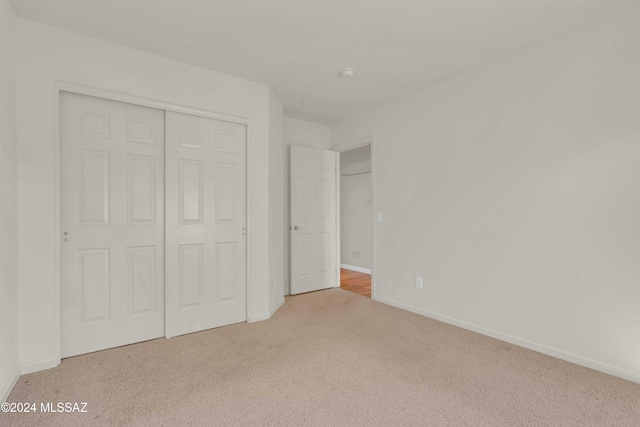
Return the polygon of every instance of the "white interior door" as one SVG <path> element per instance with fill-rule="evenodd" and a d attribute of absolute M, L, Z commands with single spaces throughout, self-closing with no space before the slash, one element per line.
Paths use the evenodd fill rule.
<path fill-rule="evenodd" d="M 63 234 L 61 253 L 61 357 L 67 357 L 164 336 L 164 113 L 159 110 L 69 93 L 61 93 L 61 222 Z"/>
<path fill-rule="evenodd" d="M 290 195 L 291 217 L 290 235 L 291 246 L 291 294 L 296 294 L 335 287 L 337 275 L 336 244 L 337 233 L 336 174 L 336 153 L 332 151 L 316 149 L 292 145 L 291 150 Z"/>
<path fill-rule="evenodd" d="M 166 112 L 166 172 L 167 176 L 166 195 L 167 200 L 166 221 L 166 336 L 169 337 L 244 321 L 247 317 L 246 300 L 247 296 L 246 283 L 246 126 L 212 119 L 170 112 Z"/>

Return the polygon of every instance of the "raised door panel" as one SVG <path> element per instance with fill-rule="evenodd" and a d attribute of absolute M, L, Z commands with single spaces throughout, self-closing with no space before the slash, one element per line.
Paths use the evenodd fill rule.
<path fill-rule="evenodd" d="M 182 123 L 179 126 L 179 141 L 180 147 L 202 150 L 203 148 L 203 131 L 202 127 L 194 125 L 189 125 Z"/>
<path fill-rule="evenodd" d="M 156 263 L 156 246 L 137 246 L 128 248 L 128 266 L 130 297 L 130 313 L 135 315 L 150 312 L 156 310 L 156 272 L 157 268 Z"/>
<path fill-rule="evenodd" d="M 237 270 L 238 259 L 237 258 L 237 243 L 233 242 L 216 243 L 216 260 L 215 264 L 217 291 L 217 302 L 228 301 L 236 299 L 238 283 Z"/>
<path fill-rule="evenodd" d="M 312 244 L 312 238 L 311 234 L 301 234 L 301 233 L 297 235 L 298 243 L 298 259 L 299 269 L 298 274 L 302 277 L 306 277 L 311 276 L 311 260 L 312 256 L 311 252 Z"/>
<path fill-rule="evenodd" d="M 109 224 L 110 194 L 110 153 L 98 151 L 91 151 L 79 150 L 78 155 L 77 197 L 78 219 L 78 225 L 104 225 Z"/>
<path fill-rule="evenodd" d="M 231 164 L 227 164 L 217 163 L 215 172 L 216 198 L 215 202 L 216 210 L 216 222 L 219 223 L 233 221 L 236 219 L 236 199 L 237 195 L 236 186 L 236 166 Z"/>
<path fill-rule="evenodd" d="M 243 143 L 238 141 L 237 142 L 238 136 L 236 133 L 222 130 L 216 130 L 216 150 L 219 152 L 236 154 L 238 151 L 237 145 Z"/>
<path fill-rule="evenodd" d="M 331 216 L 331 202 L 330 198 L 332 194 L 329 181 L 326 179 L 317 179 L 318 197 L 318 209 L 317 218 L 324 220 L 330 220 Z"/>
<path fill-rule="evenodd" d="M 195 160 L 179 159 L 179 200 L 180 224 L 201 224 L 203 221 L 203 170 L 204 166 L 202 161 Z"/>
<path fill-rule="evenodd" d="M 312 207 L 312 180 L 307 177 L 302 177 L 298 179 L 297 186 L 297 195 L 298 215 L 295 216 L 299 220 L 307 220 L 311 219 Z"/>
<path fill-rule="evenodd" d="M 103 249 L 94 249 L 78 250 L 80 287 L 83 298 L 83 321 L 109 320 L 110 316 L 110 250 L 107 248 Z"/>
<path fill-rule="evenodd" d="M 156 218 L 156 165 L 155 158 L 150 156 L 129 155 L 127 172 L 128 176 L 128 183 L 127 188 L 128 198 L 127 203 L 129 224 L 155 224 Z"/>
<path fill-rule="evenodd" d="M 203 244 L 184 244 L 179 246 L 179 267 L 180 309 L 186 309 L 201 306 L 203 298 L 204 264 Z"/>
<path fill-rule="evenodd" d="M 111 135 L 111 126 L 110 113 L 105 111 L 90 110 L 82 108 L 80 108 L 79 115 L 79 124 L 77 134 L 83 136 L 94 138 L 110 139 Z"/>
<path fill-rule="evenodd" d="M 330 273 L 330 266 L 331 262 L 330 257 L 332 251 L 330 245 L 331 241 L 330 237 L 330 233 L 325 232 L 317 234 L 318 250 L 318 272 L 321 274 L 326 274 Z"/>
<path fill-rule="evenodd" d="M 127 117 L 127 140 L 130 142 L 145 144 L 156 144 L 158 131 L 157 128 L 157 123 L 136 117 Z"/>

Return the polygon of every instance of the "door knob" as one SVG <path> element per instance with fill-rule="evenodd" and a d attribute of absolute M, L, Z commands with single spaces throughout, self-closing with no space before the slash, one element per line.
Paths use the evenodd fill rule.
<path fill-rule="evenodd" d="M 302 229 L 302 227 L 298 227 L 297 225 L 295 226 L 293 226 L 293 230 L 297 230 L 296 231 L 300 229 Z"/>

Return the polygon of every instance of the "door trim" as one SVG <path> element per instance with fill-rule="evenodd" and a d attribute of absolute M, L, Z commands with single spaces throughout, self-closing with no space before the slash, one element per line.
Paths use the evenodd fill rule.
<path fill-rule="evenodd" d="M 376 205 L 375 182 L 375 135 L 372 134 L 331 148 L 339 154 L 346 151 L 367 146 L 371 146 L 371 184 L 372 204 L 373 228 L 372 243 L 373 241 L 372 255 L 373 259 L 371 273 L 371 296 L 372 300 L 377 299 L 376 288 L 376 230 L 377 228 L 376 215 L 377 210 Z M 336 183 L 337 189 L 336 193 L 337 201 L 337 237 L 336 241 L 337 247 L 337 278 L 336 287 L 340 288 L 341 244 L 341 238 L 340 229 L 341 225 L 340 204 L 340 169 L 338 160 L 338 166 L 336 169 Z"/>
<path fill-rule="evenodd" d="M 251 197 L 252 180 L 249 172 L 252 164 L 251 121 L 249 117 L 228 114 L 185 106 L 112 91 L 85 86 L 58 80 L 53 80 L 53 141 L 54 158 L 53 163 L 54 177 L 54 210 L 53 215 L 55 235 L 54 240 L 54 275 L 53 279 L 54 291 L 54 306 L 55 322 L 54 326 L 55 352 L 55 364 L 49 367 L 59 366 L 61 359 L 61 285 L 62 281 L 61 250 L 62 241 L 61 208 L 61 152 L 60 129 L 60 92 L 66 92 L 95 97 L 108 100 L 127 103 L 166 111 L 170 111 L 247 125 L 246 140 L 247 147 L 246 152 L 246 176 L 247 236 L 246 272 L 247 282 L 247 296 L 246 300 L 247 312 L 247 320 L 250 316 L 252 280 L 251 275 L 251 252 L 249 248 L 252 242 L 251 211 Z"/>

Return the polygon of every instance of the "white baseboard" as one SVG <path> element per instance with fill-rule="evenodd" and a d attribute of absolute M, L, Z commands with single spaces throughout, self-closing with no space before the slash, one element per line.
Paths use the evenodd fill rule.
<path fill-rule="evenodd" d="M 60 359 L 52 359 L 44 361 L 21 366 L 21 374 L 23 375 L 52 368 L 57 367 L 60 363 Z"/>
<path fill-rule="evenodd" d="M 11 375 L 6 385 L 4 385 L 0 392 L 0 403 L 7 401 L 7 398 L 17 382 L 21 374 L 21 370 L 19 366 L 16 366 L 15 370 Z"/>
<path fill-rule="evenodd" d="M 246 319 L 248 323 L 253 323 L 266 320 L 272 317 L 277 311 L 285 302 L 285 300 L 284 295 L 281 300 L 271 311 L 271 312 L 259 315 L 254 316 L 250 316 Z"/>
<path fill-rule="evenodd" d="M 272 310 L 269 315 L 269 319 L 270 318 L 280 309 L 285 302 L 285 300 L 284 295 L 281 300 L 276 305 Z"/>
<path fill-rule="evenodd" d="M 340 267 L 344 269 L 348 269 L 349 270 L 363 273 L 368 274 L 372 274 L 372 270 L 370 269 L 354 266 L 349 265 L 345 264 L 340 264 Z"/>
<path fill-rule="evenodd" d="M 632 371 L 627 369 L 614 366 L 541 344 L 537 343 L 470 323 L 447 316 L 424 310 L 388 299 L 376 296 L 373 299 L 382 303 L 386 304 L 465 329 L 503 341 L 563 360 L 633 382 L 640 383 L 640 372 Z"/>

